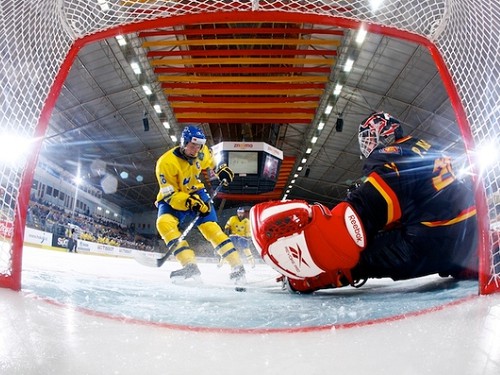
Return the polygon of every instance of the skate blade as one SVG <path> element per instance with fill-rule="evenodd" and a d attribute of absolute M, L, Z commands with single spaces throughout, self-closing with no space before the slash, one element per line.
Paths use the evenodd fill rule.
<path fill-rule="evenodd" d="M 203 279 L 202 281 L 201 275 L 196 275 L 188 278 L 182 277 L 184 276 L 175 277 L 171 277 L 170 280 L 172 284 L 181 285 L 196 285 L 203 284 Z"/>
<path fill-rule="evenodd" d="M 234 279 L 234 282 L 233 282 L 235 286 L 245 286 L 247 283 L 246 277 L 244 276 L 238 279 Z"/>

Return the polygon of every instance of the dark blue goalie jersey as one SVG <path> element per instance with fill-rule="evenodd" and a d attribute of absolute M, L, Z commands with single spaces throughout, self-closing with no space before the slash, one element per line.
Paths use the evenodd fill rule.
<path fill-rule="evenodd" d="M 367 178 L 364 184 L 356 191 L 352 193 L 348 199 L 360 215 L 366 226 L 367 233 L 373 233 L 384 228 L 396 225 L 413 226 L 417 231 L 419 227 L 436 228 L 452 225 L 475 215 L 475 211 L 472 188 L 461 181 L 457 180 L 449 157 L 445 156 L 426 141 L 409 137 L 405 137 L 390 146 L 375 150 L 366 161 L 364 168 L 364 173 Z"/>
<path fill-rule="evenodd" d="M 364 167 L 366 181 L 346 199 L 358 213 L 365 227 L 369 244 L 361 254 L 361 260 L 356 270 L 362 276 L 401 279 L 435 273 L 456 275 L 465 270 L 477 270 L 477 226 L 473 192 L 470 186 L 456 178 L 450 159 L 426 141 L 409 137 L 405 137 L 390 146 L 375 150 L 368 158 Z"/>

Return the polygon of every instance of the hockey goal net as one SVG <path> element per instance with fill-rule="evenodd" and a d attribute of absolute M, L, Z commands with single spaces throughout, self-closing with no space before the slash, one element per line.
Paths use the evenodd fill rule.
<path fill-rule="evenodd" d="M 68 0 L 26 1 L 4 0 L 0 9 L 2 28 L 0 75 L 2 82 L 0 116 L 0 146 L 4 149 L 14 144 L 19 152 L 20 138 L 31 139 L 29 151 L 16 160 L 0 159 L 0 286 L 18 290 L 21 286 L 21 266 L 24 229 L 33 174 L 42 140 L 47 128 L 50 114 L 70 66 L 79 48 L 85 44 L 122 33 L 134 32 L 160 25 L 180 25 L 188 21 L 210 22 L 216 14 L 238 22 L 258 15 L 263 19 L 287 21 L 288 17 L 293 17 L 294 22 L 316 19 L 322 23 L 354 28 L 363 23 L 373 32 L 378 32 L 410 40 L 424 40 L 437 65 L 449 94 L 466 147 L 474 161 L 474 150 L 491 140 L 499 144 L 500 98 L 498 92 L 500 72 L 498 35 L 500 35 L 500 2 L 488 0 L 389 0 L 379 1 L 357 0 L 233 0 L 175 0 L 171 1 L 137 0 Z M 498 252 L 498 236 L 500 216 L 500 167 L 498 163 L 485 170 L 475 168 L 478 184 L 476 199 L 481 229 L 480 242 L 481 266 L 480 293 L 486 294 L 500 290 L 500 256 Z"/>

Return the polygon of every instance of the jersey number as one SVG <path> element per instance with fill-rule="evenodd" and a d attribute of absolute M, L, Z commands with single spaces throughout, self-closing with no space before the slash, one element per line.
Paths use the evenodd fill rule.
<path fill-rule="evenodd" d="M 450 184 L 455 180 L 455 176 L 452 168 L 451 161 L 450 157 L 442 157 L 444 158 L 439 158 L 435 160 L 434 164 L 433 173 L 437 174 L 432 180 L 434 188 L 438 191 L 443 189 Z"/>

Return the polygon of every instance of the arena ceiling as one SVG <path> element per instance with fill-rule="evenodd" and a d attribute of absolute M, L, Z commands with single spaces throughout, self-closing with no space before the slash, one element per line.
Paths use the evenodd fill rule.
<path fill-rule="evenodd" d="M 325 25 L 278 22 L 249 23 L 243 21 L 229 23 L 189 24 L 173 27 L 161 27 L 123 36 L 126 44 L 113 37 L 90 44 L 81 49 L 69 73 L 53 112 L 41 156 L 76 175 L 78 170 L 87 183 L 99 186 L 103 177 L 90 168 L 97 160 L 105 163 L 106 172 L 118 180 L 117 192 L 103 195 L 105 199 L 132 213 L 152 210 L 157 190 L 154 167 L 159 156 L 177 143 L 170 136 L 178 136 L 187 123 L 203 127 L 211 145 L 224 141 L 265 142 L 282 150 L 285 157 L 275 190 L 265 194 L 221 194 L 218 198 L 225 206 L 247 205 L 271 199 L 281 199 L 288 189 L 288 197 L 323 203 L 331 207 L 345 197 L 347 187 L 361 176 L 362 161 L 358 147 L 357 132 L 359 122 L 373 111 L 382 110 L 389 112 L 402 121 L 406 133 L 440 143 L 460 162 L 464 164 L 464 148 L 450 101 L 437 69 L 426 47 L 391 37 L 369 33 L 361 43 L 357 43 L 358 31 Z M 132 62 L 138 63 L 142 73 L 134 73 Z M 150 85 L 151 95 L 144 92 L 144 85 Z M 145 131 L 144 118 L 150 129 Z M 311 138 L 318 137 L 312 145 Z"/>

